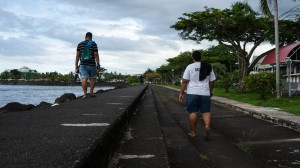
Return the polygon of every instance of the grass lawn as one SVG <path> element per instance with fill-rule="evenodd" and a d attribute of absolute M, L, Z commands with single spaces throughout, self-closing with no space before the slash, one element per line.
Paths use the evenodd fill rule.
<path fill-rule="evenodd" d="M 283 111 L 294 114 L 300 116 L 300 96 L 298 97 L 294 97 L 296 96 L 289 98 L 285 97 L 278 99 L 276 97 L 272 97 L 268 99 L 263 100 L 259 99 L 259 95 L 254 93 L 240 93 L 234 89 L 230 89 L 229 93 L 225 93 L 223 89 L 219 88 L 214 88 L 213 93 L 214 96 L 224 97 L 230 99 L 241 102 L 247 103 L 258 106 L 270 107 L 279 108 Z M 178 89 L 179 89 L 179 86 L 169 85 L 167 86 Z"/>

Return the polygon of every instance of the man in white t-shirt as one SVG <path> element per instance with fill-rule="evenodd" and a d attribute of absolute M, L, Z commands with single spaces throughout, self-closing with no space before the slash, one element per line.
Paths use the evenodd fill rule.
<path fill-rule="evenodd" d="M 179 101 L 183 103 L 184 97 L 184 92 L 187 88 L 186 99 L 186 110 L 189 114 L 189 122 L 191 130 L 188 136 L 195 137 L 196 135 L 196 128 L 198 117 L 198 112 L 202 113 L 203 120 L 205 125 L 205 139 L 209 141 L 209 133 L 211 117 L 210 109 L 211 107 L 211 98 L 213 89 L 214 81 L 216 78 L 213 70 L 210 64 L 201 61 L 201 51 L 193 51 L 192 55 L 194 63 L 188 65 L 184 72 L 180 92 L 179 97 Z"/>

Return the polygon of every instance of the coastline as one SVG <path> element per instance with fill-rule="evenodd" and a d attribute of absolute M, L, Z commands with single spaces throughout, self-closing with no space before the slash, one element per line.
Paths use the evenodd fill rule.
<path fill-rule="evenodd" d="M 10 100 L 10 101 L 0 108 L 0 116 L 1 116 L 8 112 L 23 111 L 31 110 L 37 108 L 44 108 L 58 105 L 65 102 L 72 101 L 81 97 L 83 96 L 81 95 L 82 96 L 77 96 L 73 93 L 69 92 L 70 93 L 65 93 L 58 97 L 54 98 L 54 103 L 50 103 L 47 101 L 40 100 L 40 103 L 38 104 L 24 103 Z M 95 90 L 96 94 L 116 89 L 128 87 L 129 85 L 125 83 L 97 83 L 97 85 L 95 86 L 102 87 L 110 87 L 113 89 L 105 89 Z M 25 85 L 32 86 L 58 86 L 62 87 L 67 86 L 81 86 L 81 83 L 76 83 L 73 85 L 58 85 L 54 84 L 44 83 L 43 84 L 39 83 L 38 84 L 30 82 L 31 83 L 25 82 L 18 82 L 16 83 L 0 83 L 0 85 L 22 85 L 27 86 Z"/>
<path fill-rule="evenodd" d="M 6 81 L 0 80 L 0 85 L 29 85 L 46 86 L 81 86 L 81 82 L 67 82 L 69 83 L 60 82 L 42 81 L 32 81 L 14 80 L 9 80 L 11 81 L 4 80 Z M 124 82 L 109 82 L 97 81 L 95 84 L 95 86 L 111 86 L 121 88 L 129 86 L 130 85 Z"/>

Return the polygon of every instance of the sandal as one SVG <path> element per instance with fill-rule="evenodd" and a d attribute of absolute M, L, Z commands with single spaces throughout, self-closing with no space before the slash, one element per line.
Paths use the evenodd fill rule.
<path fill-rule="evenodd" d="M 195 134 L 190 132 L 190 133 L 187 134 L 192 138 L 193 138 L 197 135 Z"/>

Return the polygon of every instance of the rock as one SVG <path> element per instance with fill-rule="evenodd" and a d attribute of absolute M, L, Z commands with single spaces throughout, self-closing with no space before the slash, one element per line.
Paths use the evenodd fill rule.
<path fill-rule="evenodd" d="M 31 109 L 35 108 L 35 106 L 31 104 L 26 105 L 16 102 L 13 102 L 9 103 L 0 109 L 0 110 L 2 113 L 7 112 L 23 111 L 31 110 Z"/>
<path fill-rule="evenodd" d="M 104 90 L 100 89 L 102 90 L 98 90 L 96 93 L 96 94 L 101 93 L 106 91 Z"/>
<path fill-rule="evenodd" d="M 60 97 L 55 100 L 55 104 L 59 104 L 65 102 L 71 101 L 76 99 L 76 95 L 72 93 L 67 93 L 65 94 L 64 94 Z"/>
<path fill-rule="evenodd" d="M 44 108 L 51 107 L 52 104 L 47 102 L 42 101 L 43 102 L 39 102 L 41 103 L 35 107 L 39 108 Z"/>

